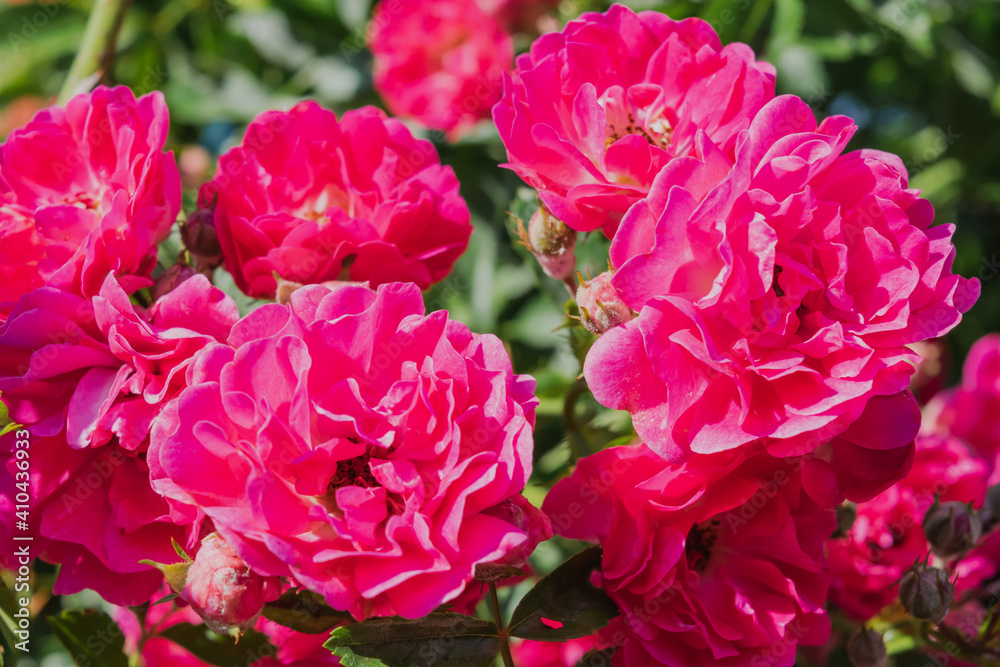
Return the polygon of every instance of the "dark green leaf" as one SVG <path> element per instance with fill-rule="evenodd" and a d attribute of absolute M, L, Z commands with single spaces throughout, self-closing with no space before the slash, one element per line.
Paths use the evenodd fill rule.
<path fill-rule="evenodd" d="M 205 662 L 222 667 L 232 667 L 236 665 L 248 665 L 265 657 L 273 657 L 277 650 L 262 633 L 251 630 L 241 636 L 238 643 L 231 637 L 208 631 L 205 626 L 182 623 L 166 628 L 159 635 L 180 645 Z"/>
<path fill-rule="evenodd" d="M 617 650 L 616 648 L 610 648 L 606 649 L 589 651 L 574 667 L 610 667 L 612 658 Z"/>
<path fill-rule="evenodd" d="M 344 667 L 409 667 L 414 664 L 429 667 L 490 667 L 495 661 L 500 649 L 500 640 L 495 626 L 487 622 L 458 614 L 436 613 L 420 619 L 380 618 L 335 629 L 325 646 L 339 656 Z"/>
<path fill-rule="evenodd" d="M 54 633 L 69 653 L 75 663 L 81 667 L 128 667 L 128 662 L 124 652 L 124 635 L 119 625 L 105 613 L 94 610 L 65 610 L 58 616 L 51 616 L 47 619 Z"/>
<path fill-rule="evenodd" d="M 307 590 L 290 590 L 274 601 L 264 606 L 263 617 L 282 625 L 307 634 L 323 634 L 335 627 L 353 619 L 349 613 L 333 609 L 319 596 Z"/>
<path fill-rule="evenodd" d="M 586 636 L 603 627 L 619 613 L 619 609 L 605 593 L 590 583 L 590 573 L 600 565 L 602 553 L 599 547 L 593 547 L 573 556 L 536 584 L 519 603 L 512 616 L 508 629 L 511 636 L 540 641 L 562 641 Z"/>

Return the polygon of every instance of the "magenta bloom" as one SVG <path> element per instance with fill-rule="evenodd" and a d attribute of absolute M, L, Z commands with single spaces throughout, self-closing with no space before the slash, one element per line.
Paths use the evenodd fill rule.
<path fill-rule="evenodd" d="M 972 446 L 988 463 L 990 470 L 990 485 L 1000 483 L 1000 334 L 987 334 L 973 345 L 964 364 L 961 384 L 957 387 L 940 392 L 928 403 L 923 431 L 961 438 Z"/>
<path fill-rule="evenodd" d="M 929 548 L 922 526 L 924 515 L 933 504 L 936 494 L 944 501 L 973 502 L 977 507 L 982 503 L 986 488 L 987 466 L 958 440 L 933 437 L 919 437 L 916 442 L 916 454 L 912 469 L 906 478 L 869 501 L 857 506 L 857 519 L 846 537 L 830 540 L 827 546 L 833 573 L 830 599 L 850 616 L 862 621 L 872 618 L 897 597 L 897 581 L 914 562 L 927 556 Z M 968 588 L 971 582 L 959 576 L 959 589 Z"/>
<path fill-rule="evenodd" d="M 416 119 L 431 129 L 448 131 L 451 137 L 456 137 L 480 120 L 490 118 L 490 108 L 500 99 L 503 74 L 512 67 L 514 53 L 512 39 L 493 16 L 482 9 L 475 0 L 441 0 L 433 2 L 419 2 L 412 0 L 385 0 L 377 6 L 372 20 L 369 47 L 374 57 L 374 85 L 394 115 Z"/>
<path fill-rule="evenodd" d="M 266 111 L 249 125 L 242 145 L 221 156 L 215 178 L 200 189 L 199 207 L 214 210 L 214 222 L 226 266 L 243 292 L 255 297 L 273 297 L 276 289 L 275 272 L 286 281 L 308 284 L 334 280 L 368 281 L 375 285 L 393 281 L 415 282 L 423 289 L 444 278 L 466 247 L 472 230 L 468 208 L 459 194 L 459 184 L 451 168 L 442 166 L 431 143 L 416 139 L 401 122 L 372 107 L 346 112 L 341 119 L 313 102 L 303 102 L 288 112 Z"/>
<path fill-rule="evenodd" d="M 615 288 L 638 317 L 603 334 L 587 356 L 584 373 L 599 402 L 631 412 L 637 433 L 656 451 L 670 459 L 729 450 L 762 439 L 773 456 L 798 456 L 833 441 L 814 463 L 831 467 L 806 478 L 823 477 L 828 499 L 835 501 L 834 485 L 857 501 L 868 499 L 902 476 L 921 417 L 907 385 L 919 357 L 906 345 L 950 331 L 979 296 L 979 282 L 951 274 L 953 225 L 932 226 L 933 208 L 908 187 L 906 170 L 898 157 L 871 151 L 840 154 L 855 128 L 847 117 L 830 117 L 817 127 L 811 110 L 800 99 L 785 95 L 768 104 L 740 138 L 735 164 L 701 132 L 696 155 L 676 159 L 658 175 L 648 198 L 631 208 L 611 246 Z M 876 477 L 869 486 L 852 482 L 837 472 Z M 843 463 L 873 458 L 881 463 L 861 468 Z"/>
<path fill-rule="evenodd" d="M 179 597 L 191 606 L 211 630 L 224 635 L 232 630 L 246 631 L 259 619 L 265 603 L 276 599 L 280 594 L 280 580 L 272 577 L 262 577 L 251 570 L 228 543 L 217 534 L 211 534 L 203 540 L 193 562 L 187 572 L 185 583 Z"/>
<path fill-rule="evenodd" d="M 198 359 L 200 378 L 167 407 L 155 425 L 149 458 L 156 490 L 175 502 L 199 506 L 244 560 L 261 575 L 290 577 L 358 617 L 399 615 L 418 618 L 459 595 L 473 577 L 477 564 L 501 561 L 532 538 L 532 526 L 512 510 L 531 470 L 535 400 L 533 378 L 513 375 L 508 357 L 498 338 L 475 335 L 440 311 L 425 316 L 420 291 L 412 284 L 388 284 L 378 288 L 308 286 L 292 293 L 290 306 L 271 304 L 255 310 L 235 327 L 228 346 L 208 346 Z"/>
<path fill-rule="evenodd" d="M 595 541 L 603 547 L 602 581 L 604 589 L 623 613 L 600 633 L 603 640 L 622 647 L 612 661 L 618 667 L 701 667 L 715 663 L 724 667 L 793 664 L 796 644 L 819 645 L 827 640 L 831 626 L 823 608 L 830 577 L 823 556 L 823 544 L 835 526 L 834 513 L 817 507 L 803 491 L 800 475 L 794 467 L 778 464 L 765 453 L 703 456 L 681 465 L 668 463 L 644 445 L 609 448 L 580 461 L 572 477 L 559 482 L 549 493 L 542 509 L 549 513 L 556 531 L 567 537 Z"/>
<path fill-rule="evenodd" d="M 162 94 L 155 92 L 137 99 L 127 87 L 103 88 L 71 98 L 65 109 L 53 106 L 38 112 L 24 128 L 12 131 L 0 148 L 0 322 L 7 316 L 22 295 L 46 285 L 89 297 L 97 294 L 109 272 L 115 272 L 127 293 L 150 284 L 149 277 L 156 264 L 157 244 L 166 237 L 180 210 L 181 189 L 178 171 L 171 152 L 163 153 L 169 120 Z"/>
<path fill-rule="evenodd" d="M 576 230 L 587 231 L 601 227 L 611 237 L 627 208 L 647 194 L 655 176 L 674 158 L 694 153 L 696 132 L 702 130 L 732 158 L 738 133 L 748 127 L 755 113 L 774 96 L 774 67 L 755 62 L 752 50 L 742 43 L 722 47 L 714 30 L 701 19 L 673 20 L 659 12 L 647 11 L 638 14 L 618 3 L 604 14 L 586 13 L 557 33 L 544 34 L 532 44 L 530 52 L 518 57 L 516 70 L 505 78 L 503 98 L 494 109 L 494 118 L 509 155 L 509 167 L 534 188 L 554 215 Z"/>
<path fill-rule="evenodd" d="M 69 594 L 90 587 L 115 604 L 137 604 L 148 599 L 163 580 L 159 572 L 137 561 L 145 558 L 167 563 L 176 560 L 170 539 L 189 544 L 197 525 L 181 528 L 174 523 L 189 523 L 195 515 L 172 515 L 167 503 L 151 489 L 146 457 L 150 424 L 163 405 L 183 387 L 191 356 L 209 342 L 225 340 L 238 315 L 235 304 L 200 275 L 190 279 L 146 310 L 137 310 L 111 274 L 93 301 L 45 286 L 24 296 L 0 331 L 0 392 L 13 420 L 25 425 L 30 434 L 30 483 L 33 553 L 49 562 L 62 564 L 54 593 Z M 16 474 L 15 433 L 0 437 L 0 448 L 5 464 L 0 480 L 0 508 L 7 518 L 0 527 L 0 544 L 5 545 L 5 558 L 13 558 L 15 527 Z"/>

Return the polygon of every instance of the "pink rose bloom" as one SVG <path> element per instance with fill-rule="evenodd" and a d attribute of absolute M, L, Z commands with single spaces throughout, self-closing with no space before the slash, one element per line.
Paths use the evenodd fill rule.
<path fill-rule="evenodd" d="M 52 106 L 37 113 L 25 127 L 12 131 L 0 148 L 0 322 L 9 314 L 20 296 L 46 285 L 89 297 L 97 294 L 109 272 L 115 272 L 127 293 L 151 284 L 149 277 L 156 264 L 157 245 L 166 237 L 180 210 L 181 189 L 178 171 L 171 152 L 163 153 L 169 120 L 162 94 L 155 92 L 137 99 L 127 87 L 108 88 L 101 86 L 91 93 L 74 96 L 64 108 Z"/>
<path fill-rule="evenodd" d="M 172 602 L 150 606 L 147 612 L 145 632 L 155 634 L 146 640 L 141 649 L 142 661 L 145 667 L 212 667 L 181 646 L 165 637 L 154 635 L 179 624 L 199 625 L 201 620 L 191 607 L 181 602 Z M 322 646 L 328 638 L 328 634 L 304 634 L 261 618 L 256 625 L 257 630 L 264 633 L 275 647 L 256 660 L 245 663 L 254 667 L 324 667 L 341 665 L 339 659 Z M 112 616 L 121 628 L 125 636 L 125 652 L 131 656 L 139 650 L 139 641 L 142 634 L 138 619 L 132 611 L 118 606 Z M 164 586 L 149 601 L 156 602 L 171 592 Z"/>
<path fill-rule="evenodd" d="M 191 606 L 211 630 L 224 635 L 232 629 L 245 632 L 257 621 L 266 602 L 274 601 L 280 594 L 280 580 L 272 577 L 262 577 L 251 570 L 224 539 L 217 534 L 212 534 L 204 539 L 187 573 L 183 590 L 179 593 L 179 597 Z"/>
<path fill-rule="evenodd" d="M 370 27 L 369 47 L 374 57 L 374 85 L 393 115 L 415 119 L 431 129 L 447 131 L 450 138 L 456 138 L 479 121 L 490 117 L 490 109 L 500 99 L 503 74 L 512 67 L 514 54 L 512 39 L 495 18 L 481 8 L 476 0 L 439 0 L 431 3 L 414 0 L 384 0 L 376 7 Z"/>
<path fill-rule="evenodd" d="M 908 345 L 950 331 L 979 296 L 980 283 L 951 274 L 953 225 L 932 226 L 933 208 L 907 185 L 906 169 L 896 156 L 873 151 L 841 152 L 856 128 L 846 116 L 829 117 L 818 128 L 811 110 L 797 97 L 781 96 L 768 104 L 739 138 L 735 163 L 702 132 L 698 134 L 696 155 L 675 159 L 657 177 L 647 199 L 630 208 L 610 248 L 615 288 L 638 317 L 603 334 L 588 354 L 584 372 L 598 402 L 631 412 L 637 433 L 658 453 L 673 460 L 737 448 L 762 439 L 772 456 L 813 454 L 818 470 L 807 470 L 806 481 L 823 505 L 837 502 L 837 496 L 866 501 L 903 475 L 921 416 L 907 385 L 919 358 Z M 860 484 L 858 476 L 884 477 Z"/>
<path fill-rule="evenodd" d="M 394 283 L 379 288 L 306 286 L 292 293 L 289 305 L 270 304 L 257 309 L 234 327 L 229 346 L 209 345 L 197 359 L 203 376 L 169 405 L 156 422 L 149 458 L 156 490 L 175 502 L 200 507 L 243 559 L 261 575 L 290 577 L 361 619 L 374 616 L 420 617 L 458 596 L 473 578 L 477 564 L 501 561 L 532 538 L 520 520 L 507 520 L 505 503 L 518 497 L 531 471 L 535 400 L 533 378 L 514 375 L 503 344 L 491 335 L 475 335 L 440 311 L 425 316 L 421 294 L 415 285 Z"/>
<path fill-rule="evenodd" d="M 684 464 L 668 463 L 645 445 L 608 448 L 580 461 L 572 477 L 560 481 L 549 493 L 542 508 L 551 516 L 556 531 L 568 538 L 596 541 L 603 547 L 602 580 L 604 589 L 623 611 L 600 635 L 605 642 L 621 647 L 611 663 L 619 667 L 702 667 L 709 664 L 723 667 L 792 666 L 797 645 L 820 645 L 826 641 L 831 625 L 823 608 L 830 577 L 823 555 L 823 544 L 835 527 L 834 512 L 820 509 L 802 490 L 800 474 L 793 466 L 779 464 L 762 452 L 700 456 Z"/>
<path fill-rule="evenodd" d="M 936 494 L 944 501 L 972 502 L 977 506 L 981 504 L 986 490 L 986 466 L 960 440 L 921 436 L 916 442 L 916 454 L 912 468 L 906 478 L 872 499 L 857 506 L 857 517 L 846 537 L 829 540 L 827 547 L 833 573 L 830 600 L 852 617 L 862 622 L 872 618 L 897 597 L 897 582 L 914 563 L 927 557 L 929 547 L 922 526 L 924 515 L 933 504 Z M 958 584 L 960 590 L 969 588 L 973 581 L 960 576 Z"/>
<path fill-rule="evenodd" d="M 90 300 L 45 286 L 24 296 L 0 331 L 0 391 L 13 421 L 24 424 L 29 432 L 32 553 L 46 561 L 62 565 L 54 592 L 65 595 L 90 587 L 115 604 L 137 604 L 149 598 L 163 580 L 159 572 L 137 562 L 144 558 L 166 563 L 176 560 L 170 539 L 185 544 L 196 538 L 197 524 L 184 528 L 174 525 L 198 518 L 192 513 L 173 516 L 167 503 L 151 489 L 146 457 L 150 424 L 163 405 L 185 385 L 185 372 L 195 352 L 210 342 L 225 340 L 238 315 L 235 303 L 201 276 L 191 278 L 146 310 L 135 308 L 113 275 L 108 276 L 98 296 Z M 15 432 L 0 438 L 4 467 L 0 479 L 0 509 L 7 518 L 0 527 L 0 539 L 6 559 L 14 559 L 13 536 L 26 534 L 14 529 L 17 469 Z"/>
<path fill-rule="evenodd" d="M 511 651 L 515 664 L 533 667 L 575 667 L 585 654 L 593 649 L 600 648 L 598 638 L 594 635 L 562 642 L 550 642 L 519 640 L 512 640 L 511 645 Z"/>
<path fill-rule="evenodd" d="M 516 71 L 505 77 L 503 98 L 494 109 L 494 119 L 509 154 L 509 167 L 534 188 L 555 216 L 581 232 L 602 227 L 610 238 L 623 215 L 633 203 L 645 197 L 656 175 L 673 159 L 694 153 L 696 132 L 701 129 L 732 159 L 739 131 L 746 129 L 756 112 L 774 96 L 774 67 L 756 62 L 750 47 L 737 43 L 722 47 L 714 30 L 702 19 L 673 20 L 658 11 L 635 12 L 618 3 L 603 14 L 587 12 L 558 32 L 543 35 L 532 44 L 529 52 L 518 57 Z"/>
<path fill-rule="evenodd" d="M 225 264 L 242 291 L 254 297 L 273 297 L 277 286 L 274 274 L 287 281 L 304 284 L 335 280 L 368 281 L 375 285 L 393 281 L 415 282 L 423 289 L 444 278 L 466 247 L 472 230 L 469 211 L 459 192 L 459 184 L 451 168 L 442 166 L 431 143 L 416 139 L 401 122 L 370 106 L 346 112 L 341 119 L 313 102 L 303 102 L 288 112 L 266 111 L 248 126 L 243 143 L 220 157 L 217 175 L 199 191 L 199 207 L 214 210 L 214 222 Z"/>
<path fill-rule="evenodd" d="M 961 385 L 941 392 L 929 402 L 925 414 L 923 428 L 925 432 L 958 437 L 970 444 L 988 463 L 990 470 L 990 485 L 1000 483 L 1000 334 L 990 333 L 978 340 L 972 347 L 964 363 Z"/>

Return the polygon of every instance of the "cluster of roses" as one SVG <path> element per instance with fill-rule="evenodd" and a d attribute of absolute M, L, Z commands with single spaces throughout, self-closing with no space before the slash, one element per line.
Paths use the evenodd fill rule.
<path fill-rule="evenodd" d="M 172 153 L 164 153 L 168 113 L 159 93 L 136 99 L 127 88 L 101 88 L 39 113 L 0 147 L 0 245 L 4 252 L 0 338 L 0 390 L 10 418 L 29 432 L 30 470 L 23 468 L 12 431 L 1 439 L 5 463 L 0 489 L 5 566 L 16 568 L 14 539 L 30 537 L 32 554 L 60 567 L 54 593 L 67 594 L 89 587 L 117 605 L 137 605 L 162 596 L 163 575 L 150 563 L 176 564 L 175 544 L 195 557 L 178 586 L 182 598 L 220 630 L 253 626 L 264 604 L 290 588 L 309 588 L 360 619 L 375 615 L 420 617 L 465 592 L 481 564 L 521 565 L 539 541 L 552 535 L 546 518 L 519 495 L 531 472 L 535 381 L 515 374 L 500 340 L 474 334 L 442 312 L 425 314 L 420 288 L 446 275 L 469 241 L 469 214 L 452 169 L 440 166 L 433 146 L 372 107 L 349 112 L 340 118 L 312 103 L 262 115 L 251 125 L 241 146 L 222 156 L 217 174 L 199 193 L 202 205 L 182 227 L 191 255 L 153 279 L 159 248 L 180 213 L 181 187 Z M 290 296 L 240 317 L 235 302 L 208 280 L 221 256 L 244 292 L 272 297 L 281 285 Z M 319 636 L 309 646 L 334 662 Z"/>
<path fill-rule="evenodd" d="M 897 596 L 893 584 L 928 548 L 920 523 L 935 494 L 917 515 L 904 488 L 924 484 L 966 447 L 947 438 L 917 438 L 922 416 L 908 385 L 919 359 L 912 345 L 950 331 L 978 298 L 979 284 L 952 274 L 952 225 L 932 226 L 934 210 L 907 185 L 907 172 L 899 157 L 871 150 L 843 152 L 856 129 L 848 117 L 831 117 L 818 124 L 810 107 L 794 96 L 774 96 L 775 72 L 741 43 L 722 47 L 708 24 L 614 6 L 605 15 L 586 14 L 559 33 L 542 35 L 519 60 L 493 113 L 513 169 L 538 192 L 542 207 L 525 238 L 550 276 L 570 280 L 576 233 L 600 229 L 611 239 L 609 271 L 581 284 L 576 298 L 584 325 L 600 335 L 586 357 L 584 375 L 598 402 L 630 413 L 639 442 L 602 451 L 580 461 L 573 475 L 552 488 L 543 506 L 558 534 L 604 545 L 601 585 L 623 612 L 601 635 L 620 665 L 793 665 L 796 645 L 824 645 L 830 634 L 827 597 L 861 619 L 869 619 Z M 828 542 L 837 524 L 835 508 L 846 500 L 864 503 L 849 537 Z M 889 512 L 914 511 L 906 548 L 880 533 L 893 523 Z M 983 503 L 985 476 L 973 490 L 954 484 L 944 498 Z M 968 579 L 969 588 L 996 574 L 998 559 L 981 550 L 981 573 Z M 893 557 L 870 552 L 873 540 L 884 548 L 888 539 Z M 997 446 L 984 444 L 992 472 Z M 916 457 L 918 468 L 902 482 Z"/>
<path fill-rule="evenodd" d="M 35 555 L 60 567 L 55 593 L 92 588 L 114 604 L 136 605 L 161 596 L 162 574 L 147 562 L 174 563 L 174 542 L 195 557 L 176 589 L 216 629 L 251 627 L 265 603 L 290 590 L 309 589 L 360 620 L 374 616 L 422 617 L 447 602 L 461 610 L 478 599 L 477 575 L 495 564 L 518 567 L 551 532 L 604 545 L 600 584 L 622 612 L 600 635 L 619 665 L 793 665 L 797 645 L 823 645 L 831 634 L 826 599 L 865 619 L 893 599 L 892 583 L 926 543 L 917 521 L 888 571 L 882 555 L 866 552 L 892 511 L 910 511 L 914 488 L 972 458 L 963 437 L 982 454 L 941 496 L 980 504 L 999 464 L 993 431 L 954 414 L 975 409 L 986 423 L 998 412 L 978 403 L 983 383 L 997 395 L 1000 352 L 974 366 L 969 386 L 940 399 L 932 434 L 918 439 L 921 412 L 908 386 L 919 356 L 911 346 L 949 331 L 977 299 L 980 285 L 951 273 L 953 226 L 933 226 L 933 209 L 909 185 L 900 159 L 877 151 L 843 152 L 855 129 L 847 117 L 816 118 L 800 98 L 774 95 L 775 73 L 743 44 L 722 45 L 708 24 L 615 6 L 539 37 L 506 75 L 494 118 L 514 170 L 537 191 L 542 205 L 526 236 L 549 275 L 572 282 L 576 233 L 601 229 L 611 240 L 608 272 L 578 286 L 580 317 L 597 334 L 583 373 L 598 402 L 630 413 L 639 441 L 590 455 L 535 508 L 520 495 L 532 471 L 534 379 L 515 373 L 501 341 L 473 333 L 442 311 L 426 314 L 420 290 L 447 276 L 473 230 L 453 172 L 439 163 L 434 147 L 373 107 L 335 115 L 311 102 L 259 115 L 199 193 L 198 208 L 180 228 L 188 252 L 160 274 L 157 249 L 180 213 L 181 190 L 173 155 L 163 152 L 168 120 L 162 97 L 103 88 L 42 112 L 0 146 L 0 391 L 11 418 L 31 433 L 30 530 Z M 7 460 L 0 483 L 0 544 L 28 534 L 12 523 L 19 481 L 13 433 L 0 439 Z M 220 262 L 248 296 L 276 300 L 240 317 L 234 302 L 208 280 Z M 864 502 L 849 535 L 831 542 L 838 504 Z M 392 0 L 375 12 L 376 31 L 389 29 Z M 421 24 L 447 30 L 449 17 L 424 12 Z M 313 663 L 335 660 L 308 637 Z M 979 582 L 996 571 L 986 556 L 975 574 Z M 414 106 L 441 102 L 415 93 Z M 281 646 L 299 646 L 282 627 Z"/>

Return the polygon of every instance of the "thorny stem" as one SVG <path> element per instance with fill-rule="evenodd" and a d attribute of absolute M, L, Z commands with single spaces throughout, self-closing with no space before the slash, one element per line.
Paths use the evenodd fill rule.
<path fill-rule="evenodd" d="M 58 98 L 58 103 L 64 105 L 73 95 L 90 89 L 98 81 L 105 79 L 112 65 L 115 54 L 117 37 L 131 0 L 95 0 L 88 19 L 83 38 Z"/>
<path fill-rule="evenodd" d="M 495 582 L 489 582 L 489 594 L 494 618 L 501 641 L 500 653 L 505 667 L 514 667 L 514 664 L 509 645 L 507 632 L 505 628 L 497 594 Z"/>

